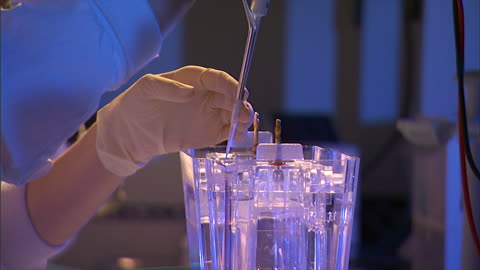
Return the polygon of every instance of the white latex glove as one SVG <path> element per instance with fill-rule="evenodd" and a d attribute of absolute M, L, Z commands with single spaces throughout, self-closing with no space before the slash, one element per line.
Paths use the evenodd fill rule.
<path fill-rule="evenodd" d="M 154 156 L 185 149 L 205 147 L 217 144 L 227 139 L 230 126 L 230 119 L 236 97 L 238 82 L 228 74 L 222 71 L 195 66 L 186 66 L 175 71 L 156 75 L 149 74 L 142 77 L 128 89 L 99 111 L 97 117 L 97 149 L 98 155 L 104 166 L 116 175 L 123 176 L 131 175 Z M 246 102 L 239 115 L 239 124 L 236 136 L 243 134 L 252 123 L 253 111 L 250 103 Z"/>

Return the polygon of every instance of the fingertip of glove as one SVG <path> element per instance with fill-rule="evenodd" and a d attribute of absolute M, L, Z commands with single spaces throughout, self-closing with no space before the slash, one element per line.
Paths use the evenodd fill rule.
<path fill-rule="evenodd" d="M 252 113 L 252 117 L 253 115 L 254 110 L 252 105 L 247 101 L 244 101 L 243 103 L 247 110 L 251 112 Z"/>
<path fill-rule="evenodd" d="M 243 123 L 249 123 L 251 126 L 252 122 L 253 124 L 254 110 L 252 106 L 249 102 L 245 101 L 244 102 L 244 109 L 240 111 L 239 121 Z"/>
<path fill-rule="evenodd" d="M 248 128 L 244 127 L 239 127 L 235 135 L 234 136 L 234 140 L 237 141 L 242 140 L 242 138 L 246 137 L 248 133 Z"/>

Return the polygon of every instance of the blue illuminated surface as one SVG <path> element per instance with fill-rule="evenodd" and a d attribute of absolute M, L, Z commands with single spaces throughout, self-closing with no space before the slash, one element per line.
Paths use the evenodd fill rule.
<path fill-rule="evenodd" d="M 476 0 L 464 0 L 465 32 L 465 68 L 467 71 L 472 69 L 476 70 L 480 70 L 480 1 Z"/>
<path fill-rule="evenodd" d="M 459 155 L 458 138 L 454 137 L 447 143 L 447 163 L 448 165 L 446 169 L 445 206 L 446 213 L 445 216 L 445 258 L 444 256 L 445 269 L 459 269 L 461 264 L 462 244 L 462 231 L 463 221 L 462 204 L 461 205 L 462 197 L 460 171 L 460 164 Z"/>
<path fill-rule="evenodd" d="M 395 120 L 398 116 L 398 105 L 400 84 L 399 77 L 401 46 L 402 1 L 394 0 L 367 0 L 363 1 L 362 20 L 362 29 L 360 79 L 360 118 L 363 123 L 388 122 Z"/>
<path fill-rule="evenodd" d="M 421 113 L 425 115 L 450 118 L 455 117 L 457 96 L 455 79 L 455 50 L 451 1 L 445 0 L 426 0 L 424 11 L 423 40 L 422 60 L 421 103 Z"/>
<path fill-rule="evenodd" d="M 333 113 L 335 106 L 335 88 L 336 68 L 335 63 L 336 55 L 335 15 L 335 1 L 331 0 L 314 1 L 297 0 L 293 1 L 286 1 L 286 20 L 285 24 L 287 29 L 286 37 L 285 84 L 284 101 L 283 108 L 290 113 Z"/>

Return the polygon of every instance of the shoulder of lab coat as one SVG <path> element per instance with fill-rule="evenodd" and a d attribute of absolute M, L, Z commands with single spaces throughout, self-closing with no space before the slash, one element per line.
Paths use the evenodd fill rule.
<path fill-rule="evenodd" d="M 158 56 L 164 36 L 160 30 L 159 25 L 153 12 L 148 0 L 133 1 L 129 0 L 91 0 L 106 19 L 107 23 L 111 25 L 112 29 L 117 37 L 125 56 L 126 65 L 127 69 L 125 78 L 129 78 L 154 58 Z"/>
<path fill-rule="evenodd" d="M 164 35 L 147 0 L 23 0 L 23 4 L 11 10 L 1 11 L 1 62 L 2 66 L 1 73 L 1 121 L 0 134 L 2 141 L 2 180 L 20 185 L 33 180 L 40 173 L 46 173 L 49 169 L 48 160 L 57 148 L 75 132 L 79 125 L 86 121 L 98 108 L 101 97 L 106 90 L 116 90 L 133 75 L 158 55 Z"/>

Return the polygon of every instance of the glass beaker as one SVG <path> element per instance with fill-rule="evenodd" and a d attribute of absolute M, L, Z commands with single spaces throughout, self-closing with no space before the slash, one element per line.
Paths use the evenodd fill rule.
<path fill-rule="evenodd" d="M 192 269 L 239 270 L 307 269 L 312 270 L 328 269 L 347 270 L 359 163 L 358 158 L 330 149 L 313 146 L 299 146 L 303 156 L 292 159 L 269 159 L 262 155 L 256 155 L 249 149 L 236 149 L 226 157 L 224 147 L 189 150 L 181 154 L 187 225 L 191 265 Z"/>

